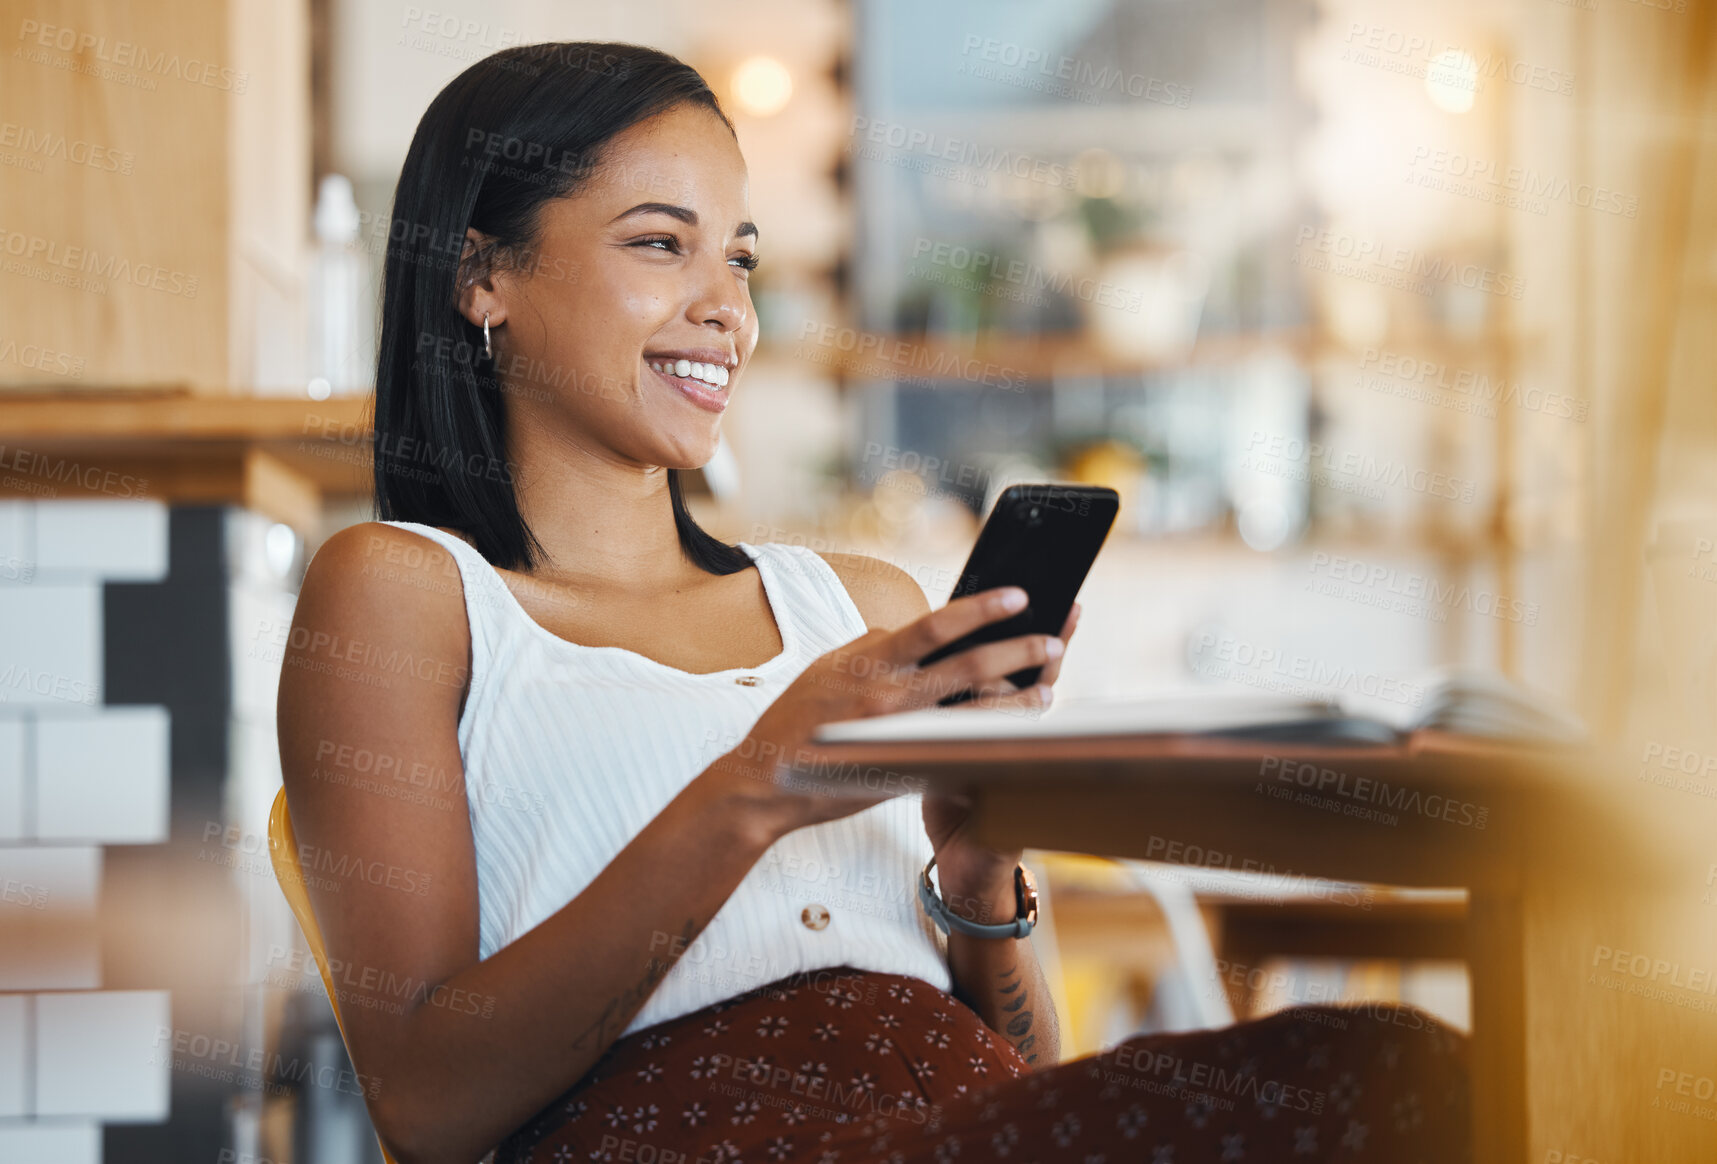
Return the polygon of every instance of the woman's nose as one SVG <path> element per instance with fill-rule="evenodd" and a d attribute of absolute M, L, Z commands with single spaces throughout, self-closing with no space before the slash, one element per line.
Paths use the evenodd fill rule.
<path fill-rule="evenodd" d="M 737 303 L 725 300 L 712 300 L 696 312 L 699 322 L 716 324 L 725 331 L 737 330 L 744 325 L 748 315 L 747 311 Z"/>
<path fill-rule="evenodd" d="M 689 306 L 688 315 L 697 324 L 713 324 L 725 331 L 736 331 L 745 324 L 749 316 L 748 301 L 743 285 L 733 275 L 733 268 L 723 259 L 720 265 L 720 275 L 710 280 Z"/>

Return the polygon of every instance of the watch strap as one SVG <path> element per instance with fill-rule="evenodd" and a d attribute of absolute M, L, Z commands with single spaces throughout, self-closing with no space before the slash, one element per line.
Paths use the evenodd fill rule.
<path fill-rule="evenodd" d="M 1005 923 L 984 924 L 972 921 L 953 913 L 935 889 L 930 874 L 936 862 L 933 856 L 919 877 L 918 894 L 921 905 L 941 932 L 948 934 L 955 932 L 974 937 L 988 939 L 1014 939 L 1028 937 L 1036 923 L 1025 908 L 1022 874 L 1023 867 L 1016 867 L 1014 881 L 1017 917 Z"/>

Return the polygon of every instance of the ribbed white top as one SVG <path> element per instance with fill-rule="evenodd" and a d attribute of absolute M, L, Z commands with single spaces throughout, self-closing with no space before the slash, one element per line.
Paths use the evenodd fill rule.
<path fill-rule="evenodd" d="M 762 666 L 699 674 L 679 670 L 625 648 L 584 646 L 558 638 L 530 617 L 489 562 L 465 542 L 426 524 L 387 522 L 445 545 L 460 568 L 472 646 L 471 687 L 458 727 L 478 874 L 481 959 L 515 941 L 575 897 L 700 771 L 740 742 L 763 711 L 813 660 L 867 632 L 863 619 L 834 571 L 812 549 L 777 543 L 738 545 L 756 564 L 785 649 Z M 916 904 L 915 879 L 932 855 L 917 794 L 904 794 L 848 817 L 796 830 L 770 847 L 632 1020 L 625 1033 L 677 1017 L 787 975 L 839 966 L 911 975 L 951 991 L 945 939 Z M 657 955 L 671 955 L 678 937 L 669 931 L 656 936 Z"/>

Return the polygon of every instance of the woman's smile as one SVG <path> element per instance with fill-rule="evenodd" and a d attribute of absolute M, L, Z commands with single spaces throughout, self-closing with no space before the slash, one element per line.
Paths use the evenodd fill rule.
<path fill-rule="evenodd" d="M 737 368 L 737 357 L 715 348 L 689 348 L 647 353 L 644 360 L 647 371 L 671 387 L 700 408 L 719 413 L 726 408 L 730 398 L 728 388 L 732 374 Z"/>

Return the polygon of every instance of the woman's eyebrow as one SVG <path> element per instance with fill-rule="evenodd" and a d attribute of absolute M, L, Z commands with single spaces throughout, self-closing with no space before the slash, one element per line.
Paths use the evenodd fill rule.
<path fill-rule="evenodd" d="M 697 213 L 690 208 L 673 204 L 658 202 L 644 202 L 636 205 L 611 219 L 611 224 L 635 215 L 651 213 L 665 214 L 689 225 L 696 226 L 700 220 Z M 758 237 L 759 233 L 757 226 L 748 220 L 739 224 L 735 231 L 735 237 Z"/>
<path fill-rule="evenodd" d="M 611 223 L 636 215 L 648 213 L 663 213 L 695 227 L 698 222 L 698 214 L 689 208 L 673 204 L 658 202 L 645 202 L 636 205 L 611 219 Z"/>

